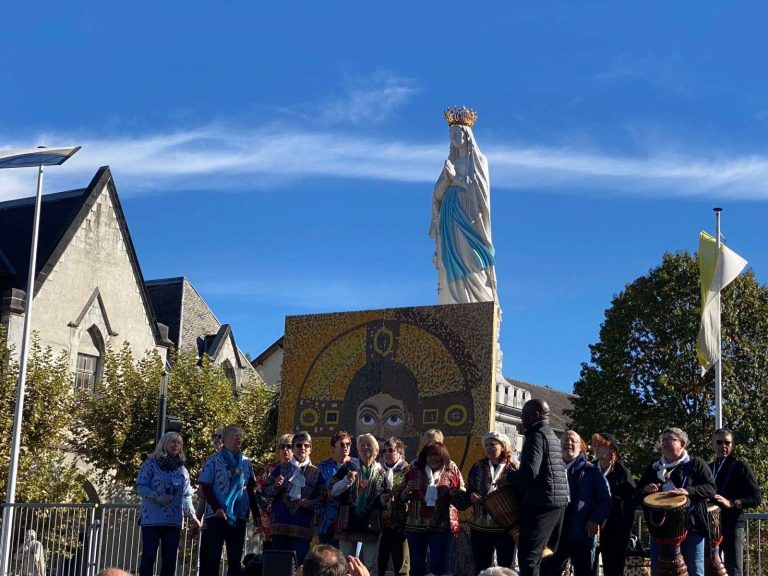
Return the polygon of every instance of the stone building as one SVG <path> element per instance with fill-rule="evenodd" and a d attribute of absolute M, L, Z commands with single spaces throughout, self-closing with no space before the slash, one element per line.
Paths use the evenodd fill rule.
<path fill-rule="evenodd" d="M 517 434 L 517 450 L 522 449 L 522 405 L 531 398 L 543 399 L 548 403 L 550 410 L 550 425 L 559 437 L 569 427 L 570 421 L 565 412 L 572 407 L 571 395 L 551 388 L 547 386 L 541 386 L 508 378 L 497 379 L 496 386 L 496 411 L 495 426 L 497 431 L 506 433 L 512 437 Z"/>
<path fill-rule="evenodd" d="M 223 367 L 233 386 L 233 393 L 237 394 L 239 389 L 248 382 L 250 376 L 258 377 L 255 369 L 236 345 L 234 334 L 229 324 L 221 324 L 212 311 L 186 277 L 151 280 L 146 283 L 147 291 L 157 318 L 168 327 L 168 338 L 179 351 L 194 350 L 200 359 L 205 354 L 216 364 Z"/>
<path fill-rule="evenodd" d="M 284 337 L 282 336 L 277 340 L 252 361 L 252 365 L 256 370 L 263 381 L 268 383 L 279 390 L 282 380 L 282 366 L 284 354 Z"/>
<path fill-rule="evenodd" d="M 32 320 L 32 329 L 39 335 L 42 345 L 67 352 L 75 379 L 75 388 L 92 390 L 103 369 L 103 357 L 107 344 L 117 349 L 127 342 L 137 357 L 155 349 L 165 359 L 169 347 L 196 349 L 199 356 L 206 354 L 217 364 L 222 365 L 233 384 L 233 393 L 247 380 L 245 375 L 257 373 L 236 345 L 231 326 L 220 322 L 186 278 L 172 278 L 145 282 L 109 167 L 101 167 L 87 188 L 43 195 L 42 202 Z M 34 206 L 34 198 L 25 198 L 0 203 L 0 322 L 7 327 L 9 344 L 18 352 L 21 346 Z"/>
<path fill-rule="evenodd" d="M 148 296 L 141 270 L 109 167 L 101 167 L 86 188 L 44 195 L 42 199 L 31 329 L 38 334 L 42 345 L 68 353 L 77 388 L 91 390 L 101 375 L 106 345 L 118 348 L 127 341 L 136 355 L 155 349 L 163 358 L 172 342 L 168 340 L 167 327 L 158 323 Z M 7 329 L 9 342 L 19 354 L 22 339 L 35 197 L 0 202 L 0 321 Z"/>

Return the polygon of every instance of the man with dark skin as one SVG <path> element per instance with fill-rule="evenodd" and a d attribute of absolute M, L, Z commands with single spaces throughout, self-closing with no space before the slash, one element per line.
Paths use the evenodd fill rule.
<path fill-rule="evenodd" d="M 546 402 L 540 399 L 530 399 L 524 405 L 522 411 L 522 422 L 525 432 L 519 470 L 509 472 L 507 478 L 519 498 L 521 509 L 519 531 L 518 556 L 519 571 L 521 576 L 539 576 L 542 552 L 545 546 L 556 550 L 560 535 L 564 511 L 568 503 L 568 485 L 561 454 L 560 442 L 549 425 L 549 408 Z"/>

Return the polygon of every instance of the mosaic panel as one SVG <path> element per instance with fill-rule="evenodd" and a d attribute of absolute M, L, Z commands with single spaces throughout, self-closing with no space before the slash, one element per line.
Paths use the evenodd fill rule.
<path fill-rule="evenodd" d="M 379 440 L 396 435 L 405 441 L 409 460 L 415 458 L 421 433 L 428 428 L 441 428 L 452 457 L 466 474 L 470 465 L 483 455 L 480 437 L 493 427 L 494 386 L 497 315 L 495 303 L 483 303 L 405 308 L 286 317 L 279 431 L 309 430 L 313 437 L 312 461 L 317 462 L 330 455 L 330 438 L 337 430 L 347 430 L 352 436 L 371 431 Z"/>

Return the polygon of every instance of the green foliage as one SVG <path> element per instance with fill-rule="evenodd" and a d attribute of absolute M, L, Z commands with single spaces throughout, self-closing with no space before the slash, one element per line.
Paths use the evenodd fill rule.
<path fill-rule="evenodd" d="M 668 426 L 679 426 L 690 436 L 689 451 L 708 460 L 712 458 L 711 437 L 714 426 L 714 369 L 701 377 L 696 355 L 700 308 L 699 273 L 697 260 L 686 252 L 665 254 L 661 265 L 625 287 L 606 311 L 599 342 L 590 346 L 591 361 L 583 364 L 579 380 L 574 385 L 575 401 L 571 415 L 575 429 L 587 438 L 594 432 L 611 432 L 623 441 L 623 459 L 639 474 L 656 455 L 655 442 L 662 429 Z M 734 429 L 741 444 L 741 456 L 753 466 L 761 481 L 768 479 L 765 449 L 768 444 L 768 406 L 762 400 L 768 391 L 768 288 L 758 285 L 752 272 L 739 277 L 722 294 L 724 425 Z"/>
<path fill-rule="evenodd" d="M 113 474 L 117 481 L 132 485 L 141 463 L 154 448 L 159 407 L 159 394 L 164 364 L 156 353 L 149 354 L 136 364 L 127 343 L 119 353 L 107 352 L 103 381 L 98 385 L 96 396 L 81 396 L 82 414 L 75 441 L 77 452 L 105 478 Z M 167 394 L 167 414 L 181 419 L 187 465 L 192 477 L 196 477 L 205 461 L 212 451 L 212 438 L 215 430 L 231 423 L 241 423 L 244 428 L 247 455 L 255 450 L 260 454 L 264 445 L 272 445 L 274 436 L 270 436 L 265 413 L 269 410 L 272 393 L 257 381 L 246 382 L 239 398 L 235 398 L 232 384 L 221 367 L 213 364 L 207 356 L 199 360 L 194 351 L 170 352 L 172 365 L 169 376 Z"/>
<path fill-rule="evenodd" d="M 154 449 L 160 380 L 163 372 L 163 361 L 155 351 L 135 363 L 129 344 L 125 343 L 119 352 L 108 349 L 105 356 L 103 378 L 97 385 L 95 394 L 80 394 L 81 419 L 76 428 L 73 440 L 76 451 L 106 479 L 111 472 L 120 483 L 133 484 L 138 469 L 147 454 Z"/>
<path fill-rule="evenodd" d="M 270 462 L 274 459 L 275 447 L 275 439 L 277 435 L 277 416 L 279 404 L 279 392 L 267 386 L 256 377 L 252 376 L 245 386 L 238 399 L 238 421 L 242 424 L 244 433 L 244 452 L 256 462 Z"/>
<path fill-rule="evenodd" d="M 71 463 L 75 455 L 89 464 L 102 479 L 131 486 L 146 455 L 154 449 L 159 405 L 159 394 L 164 364 L 158 352 L 150 352 L 137 362 L 127 342 L 118 352 L 108 348 L 105 354 L 103 376 L 94 393 L 72 393 L 74 378 L 65 352 L 56 357 L 50 348 L 41 348 L 38 338 L 33 338 L 28 368 L 17 492 L 17 501 L 66 502 L 84 500 L 84 475 Z M 272 451 L 276 426 L 277 395 L 254 376 L 241 389 L 239 397 L 235 397 L 232 385 L 222 368 L 213 364 L 206 355 L 200 361 L 193 351 L 181 353 L 171 352 L 172 366 L 168 380 L 167 413 L 182 420 L 188 467 L 194 478 L 212 451 L 211 439 L 216 428 L 239 421 L 245 429 L 245 453 L 259 457 Z M 0 357 L 0 437 L 11 438 L 18 368 L 10 351 Z M 4 486 L 7 480 L 10 442 L 0 443 L 0 481 Z M 7 348 L 4 331 L 0 325 L 0 351 Z"/>
<path fill-rule="evenodd" d="M 179 418 L 183 421 L 182 433 L 188 469 L 193 477 L 197 476 L 206 459 L 212 452 L 212 438 L 216 429 L 237 421 L 237 402 L 234 397 L 232 384 L 221 367 L 214 365 L 206 355 L 199 362 L 194 350 L 178 353 L 172 351 L 172 366 L 169 379 L 167 413 Z M 154 398 L 157 407 L 157 387 Z"/>
<path fill-rule="evenodd" d="M 73 380 L 65 353 L 55 356 L 50 347 L 42 349 L 37 335 L 33 333 L 27 368 L 21 446 L 17 477 L 16 500 L 20 502 L 42 502 L 82 500 L 84 496 L 82 475 L 67 461 L 62 449 L 67 443 L 69 430 L 77 415 L 77 408 L 72 395 Z M 8 439 L 0 445 L 0 482 L 4 487 L 7 483 L 14 412 L 16 403 L 16 388 L 19 370 L 18 363 L 13 360 L 14 350 L 8 348 L 4 328 L 0 325 L 0 351 L 4 354 L 0 358 L 0 437 Z"/>

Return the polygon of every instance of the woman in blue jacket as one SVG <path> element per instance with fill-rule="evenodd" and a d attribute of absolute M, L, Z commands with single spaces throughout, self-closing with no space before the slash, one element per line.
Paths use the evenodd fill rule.
<path fill-rule="evenodd" d="M 141 466 L 136 483 L 136 491 L 142 499 L 140 522 L 142 537 L 142 554 L 139 571 L 140 576 L 152 576 L 158 546 L 161 547 L 162 566 L 160 576 L 171 576 L 175 574 L 177 553 L 184 513 L 186 514 L 195 529 L 199 528 L 200 524 L 196 517 L 192 501 L 192 490 L 188 472 L 184 465 L 183 440 L 177 432 L 167 432 L 161 437 L 154 451 Z"/>
<path fill-rule="evenodd" d="M 593 464 L 587 461 L 585 456 L 586 444 L 575 431 L 566 431 L 561 438 L 562 455 L 566 470 L 570 496 L 570 501 L 566 509 L 559 546 L 554 556 L 542 564 L 542 572 L 548 574 L 560 574 L 566 561 L 570 559 L 575 576 L 593 576 L 595 572 L 597 535 L 600 527 L 605 521 L 609 514 L 611 503 L 608 484 L 602 472 Z"/>

